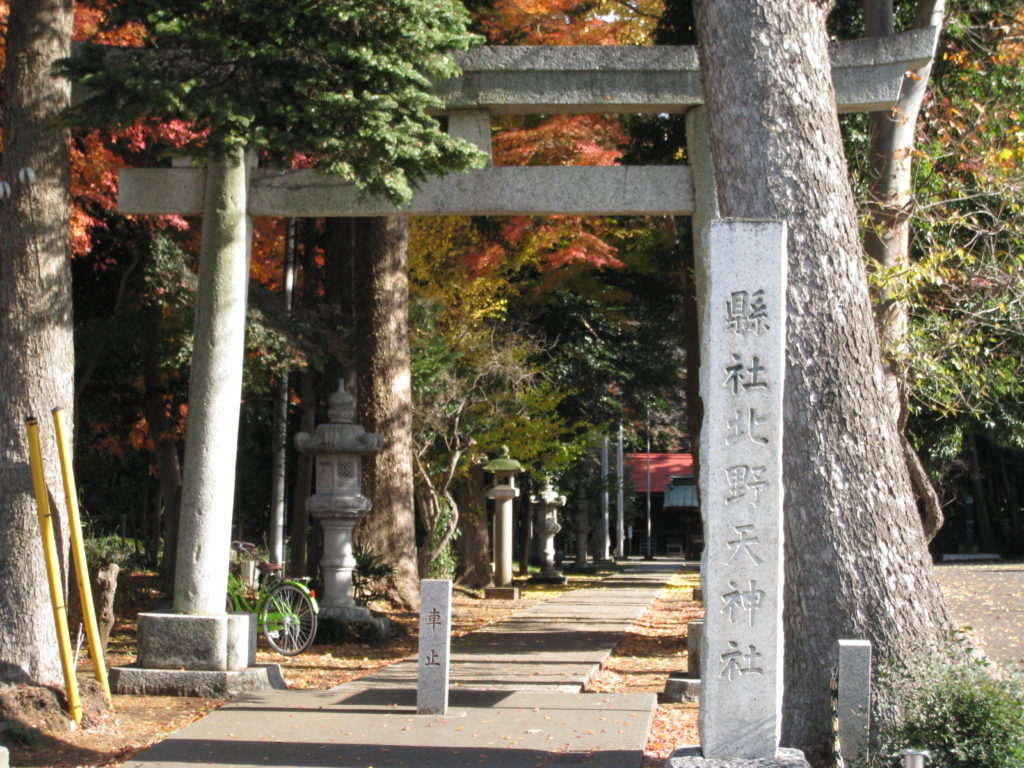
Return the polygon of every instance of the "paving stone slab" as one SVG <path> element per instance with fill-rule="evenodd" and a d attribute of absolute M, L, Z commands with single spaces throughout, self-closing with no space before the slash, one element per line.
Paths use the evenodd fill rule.
<path fill-rule="evenodd" d="M 654 694 L 574 694 L 528 691 L 452 691 L 447 716 L 416 715 L 415 688 L 344 691 L 271 691 L 243 695 L 127 762 L 126 767 L 167 768 L 198 764 L 244 768 L 255 766 L 330 766 L 337 768 L 453 768 L 496 764 L 508 768 L 639 768 L 655 701 Z"/>

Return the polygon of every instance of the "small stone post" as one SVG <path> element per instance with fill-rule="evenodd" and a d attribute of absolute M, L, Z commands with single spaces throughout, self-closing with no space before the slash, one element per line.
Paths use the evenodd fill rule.
<path fill-rule="evenodd" d="M 450 668 L 451 609 L 452 599 L 452 582 L 448 580 L 421 580 L 421 601 L 420 605 L 417 700 L 417 714 L 443 715 L 447 713 Z"/>
<path fill-rule="evenodd" d="M 308 513 L 320 520 L 324 530 L 324 549 L 321 561 L 324 583 L 324 593 L 320 601 L 320 617 L 349 621 L 373 621 L 369 609 L 355 605 L 352 574 L 355 566 L 352 536 L 355 523 L 371 510 L 371 501 L 361 493 L 361 455 L 379 452 L 383 445 L 383 437 L 365 432 L 363 427 L 354 423 L 355 398 L 345 390 L 343 382 L 339 381 L 339 389 L 328 400 L 328 422 L 318 426 L 313 435 L 304 432 L 296 435 L 295 444 L 300 453 L 315 454 L 316 493 L 306 502 Z"/>
<path fill-rule="evenodd" d="M 838 644 L 838 706 L 837 710 L 840 748 L 844 759 L 851 765 L 867 764 L 870 740 L 870 699 L 872 646 L 869 640 L 849 640 L 839 639 Z"/>
<path fill-rule="evenodd" d="M 546 478 L 544 484 L 539 492 L 531 496 L 530 502 L 538 507 L 538 528 L 543 538 L 543 563 L 541 572 L 531 580 L 536 582 L 565 584 L 566 578 L 555 566 L 555 552 L 554 537 L 562 529 L 557 519 L 558 509 L 564 506 L 567 498 L 559 493 L 557 489 L 553 486 L 550 478 Z"/>
<path fill-rule="evenodd" d="M 502 446 L 500 456 L 486 465 L 484 470 L 495 474 L 495 484 L 488 492 L 488 498 L 495 500 L 494 582 L 497 587 L 509 586 L 512 581 L 512 545 L 513 541 L 512 512 L 512 501 L 519 496 L 520 491 L 515 485 L 515 476 L 523 469 L 519 462 L 510 458 L 507 446 Z"/>

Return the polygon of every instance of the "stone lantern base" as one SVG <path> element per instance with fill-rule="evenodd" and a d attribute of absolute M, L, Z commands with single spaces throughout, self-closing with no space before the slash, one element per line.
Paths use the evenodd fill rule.
<path fill-rule="evenodd" d="M 528 581 L 535 584 L 555 584 L 562 585 L 566 584 L 568 580 L 566 576 L 560 572 L 555 571 L 549 572 L 541 572 L 529 578 Z"/>
<path fill-rule="evenodd" d="M 367 632 L 375 640 L 384 640 L 392 636 L 391 620 L 385 615 L 378 615 L 363 606 L 347 606 L 323 610 L 318 615 L 318 629 L 317 634 L 318 642 L 335 642 L 344 641 Z"/>

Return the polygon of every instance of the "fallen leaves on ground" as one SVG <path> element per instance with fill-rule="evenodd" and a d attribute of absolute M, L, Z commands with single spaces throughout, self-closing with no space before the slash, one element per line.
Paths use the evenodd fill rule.
<path fill-rule="evenodd" d="M 703 607 L 692 599 L 692 590 L 699 585 L 699 575 L 695 570 L 675 574 L 644 613 L 633 625 L 588 683 L 587 690 L 595 692 L 624 693 L 642 692 L 661 693 L 670 673 L 687 670 L 687 621 L 703 618 Z M 694 703 L 659 703 L 649 728 L 644 757 L 645 768 L 662 765 L 672 751 L 681 746 L 699 743 L 697 728 L 698 705 Z"/>

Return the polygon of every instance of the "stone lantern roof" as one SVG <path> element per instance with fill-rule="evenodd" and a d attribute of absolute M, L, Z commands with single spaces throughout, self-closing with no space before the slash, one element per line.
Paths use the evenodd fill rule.
<path fill-rule="evenodd" d="M 355 454 L 369 454 L 378 452 L 382 449 L 384 440 L 382 436 L 366 432 L 362 426 L 354 423 L 355 398 L 345 390 L 343 381 L 339 381 L 339 388 L 328 400 L 328 422 L 318 425 L 312 435 L 302 432 L 295 435 L 295 444 L 298 452 L 322 455 Z"/>
<path fill-rule="evenodd" d="M 501 472 L 510 473 L 521 472 L 523 468 L 521 464 L 516 460 L 510 458 L 509 450 L 508 446 L 503 445 L 500 450 L 499 457 L 491 461 L 484 467 L 484 471 L 496 473 Z"/>

